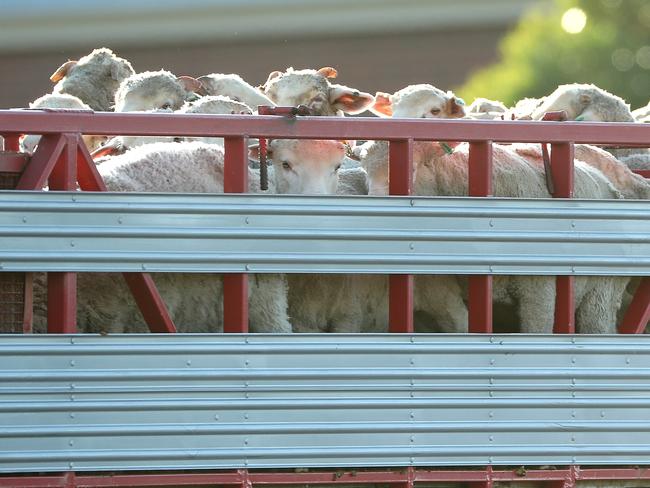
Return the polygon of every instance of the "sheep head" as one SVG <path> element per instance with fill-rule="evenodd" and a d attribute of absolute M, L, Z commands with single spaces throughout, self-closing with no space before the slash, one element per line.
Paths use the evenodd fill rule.
<path fill-rule="evenodd" d="M 313 115 L 332 116 L 361 113 L 374 103 L 374 97 L 368 93 L 341 85 L 331 83 L 331 79 L 335 78 L 338 73 L 334 68 L 327 67 L 318 69 L 294 70 L 290 68 L 284 73 L 277 71 L 271 73 L 262 88 L 264 92 L 277 106 L 293 106 L 304 105 L 308 107 Z"/>
<path fill-rule="evenodd" d="M 338 186 L 338 173 L 345 156 L 345 146 L 342 142 L 329 140 L 271 140 L 268 146 L 267 157 L 272 162 L 276 193 L 285 194 L 335 194 Z M 259 147 L 254 145 L 250 149 L 252 158 L 259 160 Z"/>
<path fill-rule="evenodd" d="M 376 101 L 374 106 L 369 110 L 378 115 L 384 117 L 415 118 L 460 118 L 465 116 L 464 102 L 449 92 L 444 92 L 430 85 L 424 84 L 420 85 L 411 85 L 391 95 L 383 92 L 378 92 L 375 97 Z"/>
<path fill-rule="evenodd" d="M 145 72 L 134 75 L 124 80 L 121 84 L 115 96 L 115 112 L 157 110 L 177 110 L 188 100 L 196 100 L 199 94 L 203 94 L 203 88 L 200 80 L 187 76 L 178 77 L 167 71 L 159 71 L 155 72 Z"/>

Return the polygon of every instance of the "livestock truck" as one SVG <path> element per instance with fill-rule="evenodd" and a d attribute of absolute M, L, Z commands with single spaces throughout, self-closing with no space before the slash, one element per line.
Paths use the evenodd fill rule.
<path fill-rule="evenodd" d="M 644 200 L 572 200 L 574 143 L 647 147 L 650 143 L 650 124 L 295 117 L 288 112 L 262 116 L 88 113 L 33 110 L 2 110 L 0 116 L 4 148 L 0 158 L 0 275 L 3 330 L 17 332 L 0 336 L 0 487 L 363 485 L 404 487 L 452 485 L 480 487 L 517 483 L 533 486 L 650 486 L 650 344 L 643 333 L 650 313 L 650 208 Z M 260 273 L 356 273 L 389 275 L 389 334 L 248 334 L 247 280 Z M 386 197 L 246 195 L 247 138 L 390 140 L 390 196 Z M 108 193 L 80 134 L 221 136 L 225 138 L 225 195 Z M 152 334 L 76 334 L 77 273 L 122 272 Z M 554 334 L 498 334 L 492 329 L 492 277 L 502 275 L 557 275 Z M 149 273 L 197 272 L 224 273 L 224 333 L 179 335 Z M 492 143 L 542 142 L 550 148 L 549 171 L 555 199 L 492 199 Z M 413 276 L 420 274 L 467 275 L 469 317 L 467 334 L 417 334 L 413 324 Z M 641 281 L 615 335 L 575 334 L 573 289 L 576 276 L 634 276 Z M 470 142 L 468 197 L 411 197 L 414 140 Z M 32 334 L 32 275 L 47 272 L 47 334 Z M 18 152 L 20 134 L 39 134 L 43 136 L 33 156 Z"/>

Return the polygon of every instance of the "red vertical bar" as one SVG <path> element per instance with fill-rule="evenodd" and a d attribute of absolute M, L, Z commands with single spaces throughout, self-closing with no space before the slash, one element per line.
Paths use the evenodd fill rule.
<path fill-rule="evenodd" d="M 48 273 L 48 333 L 76 333 L 77 278 L 76 273 Z M 63 134 L 64 147 L 49 177 L 49 190 L 63 190 L 72 191 L 76 190 L 77 158 L 77 138 L 75 134 Z"/>
<path fill-rule="evenodd" d="M 469 279 L 468 299 L 469 304 L 468 329 L 469 333 L 493 333 L 493 308 L 492 297 L 493 279 L 491 275 L 471 275 Z M 487 197 L 493 195 L 493 174 L 492 141 L 481 141 L 470 143 L 469 158 L 468 184 L 469 196 L 476 197 Z"/>
<path fill-rule="evenodd" d="M 574 143 L 557 143 L 551 145 L 551 163 L 555 193 L 552 195 L 556 198 L 572 198 L 574 190 Z M 556 281 L 556 293 L 555 312 L 554 333 L 575 334 L 574 276 L 557 276 Z"/>
<path fill-rule="evenodd" d="M 20 143 L 19 145 L 20 136 L 16 134 L 12 134 L 3 136 L 4 140 L 4 151 L 11 151 L 18 152 L 20 149 Z"/>
<path fill-rule="evenodd" d="M 223 301 L 224 307 L 224 332 L 231 333 L 248 333 L 248 275 L 243 273 L 231 273 L 224 275 Z M 225 137 L 224 177 L 224 193 L 246 193 L 248 189 L 248 139 L 244 137 Z"/>
<path fill-rule="evenodd" d="M 413 276 L 408 274 L 389 275 L 389 332 L 410 333 L 414 332 L 413 317 Z M 397 140 L 389 142 L 389 194 L 407 196 L 412 194 L 413 156 L 413 139 Z"/>
<path fill-rule="evenodd" d="M 38 190 L 42 189 L 57 163 L 61 154 L 64 150 L 67 140 L 64 134 L 51 134 L 42 136 L 34 154 L 25 168 L 16 187 L 19 190 Z"/>
<path fill-rule="evenodd" d="M 628 334 L 640 334 L 644 332 L 650 318 L 650 278 L 644 276 L 632 300 L 618 329 L 619 333 Z"/>

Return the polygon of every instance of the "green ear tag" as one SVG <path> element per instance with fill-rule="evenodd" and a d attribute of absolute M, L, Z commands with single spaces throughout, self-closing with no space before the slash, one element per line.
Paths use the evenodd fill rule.
<path fill-rule="evenodd" d="M 577 117 L 573 120 L 578 121 L 584 121 L 584 116 L 581 115 Z"/>
<path fill-rule="evenodd" d="M 456 103 L 459 105 L 464 105 L 462 106 L 466 105 L 465 101 L 463 101 L 465 100 L 459 97 L 456 97 Z"/>
<path fill-rule="evenodd" d="M 443 142 L 441 145 L 444 150 L 447 154 L 452 154 L 454 151 L 454 149 L 448 145 L 449 144 Z"/>

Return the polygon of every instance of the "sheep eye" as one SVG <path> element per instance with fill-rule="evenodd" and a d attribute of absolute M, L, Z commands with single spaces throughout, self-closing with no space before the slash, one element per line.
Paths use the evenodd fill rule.
<path fill-rule="evenodd" d="M 341 166 L 341 164 L 337 165 L 335 168 L 335 172 L 338 172 L 340 170 Z"/>
<path fill-rule="evenodd" d="M 169 109 L 171 108 L 171 104 L 170 103 L 166 103 L 161 106 L 162 109 Z"/>
<path fill-rule="evenodd" d="M 441 111 L 440 109 L 436 108 L 431 110 L 431 114 L 436 115 L 438 115 Z"/>
<path fill-rule="evenodd" d="M 285 161 L 282 162 L 282 167 L 287 170 L 290 170 L 291 168 L 291 164 L 289 162 Z"/>

